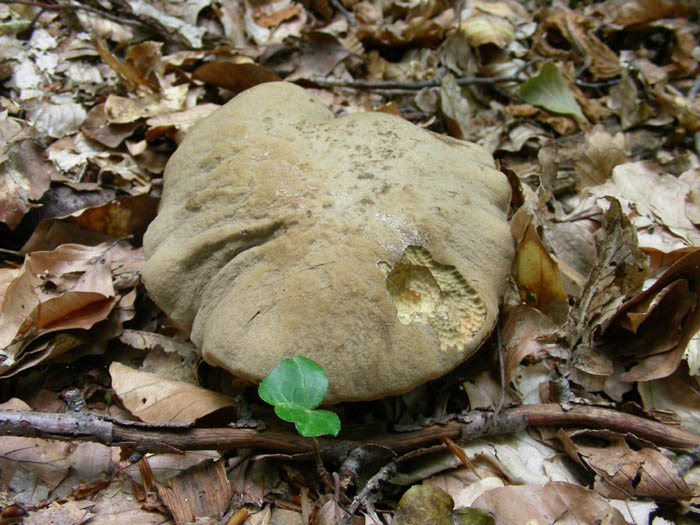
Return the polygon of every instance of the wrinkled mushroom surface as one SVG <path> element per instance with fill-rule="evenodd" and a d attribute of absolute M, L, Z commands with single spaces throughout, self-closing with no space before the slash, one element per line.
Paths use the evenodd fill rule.
<path fill-rule="evenodd" d="M 400 118 L 381 113 L 358 113 L 336 118 L 319 100 L 296 85 L 279 82 L 262 84 L 244 92 L 198 124 L 188 134 L 167 165 L 161 209 L 144 238 L 147 260 L 143 279 L 152 298 L 202 349 L 204 360 L 257 383 L 284 358 L 302 354 L 324 366 L 329 376 L 328 403 L 372 399 L 404 392 L 450 371 L 478 349 L 493 329 L 514 251 L 506 220 L 510 191 L 506 178 L 494 168 L 493 158 L 477 145 L 429 133 Z"/>

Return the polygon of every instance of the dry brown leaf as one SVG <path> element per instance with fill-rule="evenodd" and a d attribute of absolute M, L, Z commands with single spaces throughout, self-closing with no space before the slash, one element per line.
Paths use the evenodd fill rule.
<path fill-rule="evenodd" d="M 129 480 L 113 479 L 107 488 L 91 498 L 94 507 L 90 508 L 92 516 L 90 521 L 97 524 L 109 524 L 120 523 L 146 525 L 164 525 L 173 522 L 164 515 L 144 509 L 144 502 L 139 500 L 135 497 L 133 483 Z"/>
<path fill-rule="evenodd" d="M 155 218 L 158 199 L 147 195 L 139 195 L 134 197 L 128 196 L 111 200 L 99 206 L 81 209 L 70 214 L 41 221 L 23 248 L 23 252 L 27 253 L 32 251 L 52 249 L 61 244 L 68 242 L 83 242 L 90 245 L 92 240 L 97 239 L 104 241 L 117 238 L 133 238 L 135 243 L 139 244 L 148 225 Z M 63 229 L 61 225 L 70 227 Z"/>
<path fill-rule="evenodd" d="M 190 422 L 220 409 L 234 406 L 233 400 L 221 394 L 183 382 L 169 380 L 155 374 L 144 372 L 128 367 L 117 362 L 113 362 L 110 368 L 113 389 L 128 410 L 143 421 L 152 423 L 159 422 Z"/>
<path fill-rule="evenodd" d="M 38 504 L 40 499 L 44 499 L 65 480 L 69 472 L 71 465 L 68 459 L 71 453 L 72 444 L 56 441 L 52 441 L 36 438 L 4 436 L 0 443 L 0 474 L 15 494 L 15 501 L 30 504 Z M 0 406 L 0 408 L 10 410 L 32 410 L 29 406 L 21 400 L 14 398 Z"/>
<path fill-rule="evenodd" d="M 594 490 L 604 497 L 614 499 L 628 499 L 634 497 L 656 498 L 668 500 L 673 499 L 687 499 L 692 496 L 692 492 L 678 472 L 676 467 L 671 460 L 653 448 L 644 448 L 633 451 L 622 437 L 598 432 L 567 432 L 560 430 L 556 436 L 565 444 L 565 449 L 572 459 L 595 472 Z M 590 439 L 576 440 L 577 436 L 585 437 L 589 436 L 608 441 L 607 446 L 592 446 Z"/>
<path fill-rule="evenodd" d="M 152 117 L 147 120 L 146 124 L 152 128 L 159 128 L 159 133 L 167 133 L 169 128 L 174 128 L 177 133 L 175 136 L 176 143 L 179 143 L 189 129 L 199 120 L 207 116 L 220 107 L 216 104 L 206 103 L 181 111 L 163 114 Z M 147 137 L 150 141 L 155 138 L 154 133 L 147 132 Z"/>
<path fill-rule="evenodd" d="M 105 336 L 113 330 L 119 333 L 123 321 L 133 316 L 133 302 L 135 294 L 117 295 L 115 289 L 131 288 L 138 284 L 140 275 L 139 268 L 142 257 L 139 251 L 111 243 L 91 247 L 69 244 L 65 244 L 53 251 L 35 252 L 27 256 L 21 270 L 5 290 L 0 309 L 4 323 L 0 325 L 0 346 L 4 360 L 0 367 L 3 376 L 13 375 L 46 359 L 55 357 L 86 343 L 81 332 L 66 333 L 65 330 L 87 330 L 109 318 L 111 322 L 103 327 Z M 91 333 L 90 348 L 105 344 L 98 332 Z M 39 337 L 56 332 L 61 332 L 56 336 L 36 342 Z"/>
<path fill-rule="evenodd" d="M 129 91 L 136 91 L 139 86 L 148 86 L 148 82 L 140 76 L 131 64 L 121 62 L 109 49 L 106 41 L 100 38 L 94 38 L 92 42 L 95 48 L 104 62 L 114 70 L 124 82 Z"/>
<path fill-rule="evenodd" d="M 620 70 L 618 57 L 611 49 L 596 37 L 594 19 L 580 14 L 558 3 L 558 5 L 544 8 L 536 15 L 540 23 L 534 36 L 533 50 L 544 57 L 559 59 L 569 59 L 577 55 L 582 55 L 579 59 L 586 63 L 594 79 L 605 79 L 617 76 Z M 555 34 L 568 41 L 568 45 L 557 44 Z"/>
<path fill-rule="evenodd" d="M 561 321 L 565 318 L 568 307 L 568 295 L 563 286 L 562 278 L 557 265 L 545 248 L 537 233 L 535 225 L 531 221 L 519 245 L 516 257 L 514 273 L 522 301 L 548 314 L 556 321 Z"/>
<path fill-rule="evenodd" d="M 102 245 L 91 247 L 66 244 L 51 252 L 36 252 L 27 256 L 20 275 L 8 286 L 1 306 L 4 322 L 0 329 L 0 346 L 7 347 L 19 338 L 24 338 L 31 334 L 35 337 L 41 328 L 78 311 L 92 303 L 113 297 L 115 295 L 109 263 L 106 258 L 110 245 Z M 40 309 L 43 302 L 48 304 Z M 74 321 L 79 324 L 79 318 Z M 40 318 L 42 323 L 38 324 Z"/>
<path fill-rule="evenodd" d="M 281 80 L 279 76 L 273 72 L 263 67 L 253 63 L 243 63 L 239 64 L 223 60 L 216 60 L 207 62 L 195 70 L 193 74 L 193 78 L 213 85 L 231 90 L 235 95 L 258 84 L 266 82 L 272 82 Z"/>
<path fill-rule="evenodd" d="M 652 286 L 623 305 L 616 314 L 614 321 L 627 329 L 623 331 L 610 329 L 606 336 L 610 337 L 616 352 L 632 357 L 637 361 L 636 365 L 621 376 L 624 381 L 645 381 L 667 377 L 677 369 L 689 341 L 700 329 L 700 304 L 698 304 L 698 290 L 700 290 L 700 249 L 696 249 L 683 257 L 671 266 Z M 636 327 L 636 333 L 631 332 Z"/>
<path fill-rule="evenodd" d="M 142 371 L 155 373 L 174 380 L 187 382 L 194 385 L 198 384 L 197 368 L 202 355 L 194 345 L 159 334 L 135 330 L 125 330 L 119 337 L 120 341 L 134 348 L 148 351 L 142 365 Z"/>
<path fill-rule="evenodd" d="M 367 23 L 360 25 L 357 30 L 357 38 L 362 41 L 372 41 L 391 46 L 395 45 L 412 43 L 434 45 L 442 41 L 445 33 L 455 21 L 455 11 L 451 8 L 445 9 L 440 2 L 433 0 L 415 3 L 411 10 L 396 9 L 393 3 L 388 2 L 382 5 L 383 13 L 379 13 L 377 9 L 371 16 L 359 16 L 360 20 L 367 20 Z M 397 17 L 395 18 L 392 10 L 396 11 Z"/>
<path fill-rule="evenodd" d="M 591 132 L 586 133 L 586 142 L 584 151 L 574 163 L 579 178 L 577 186 L 579 190 L 588 187 L 604 183 L 610 176 L 614 167 L 627 161 L 628 156 L 625 150 L 625 141 L 623 133 L 618 133 L 612 136 L 600 125 L 596 125 Z"/>
<path fill-rule="evenodd" d="M 680 126 L 690 133 L 696 132 L 700 130 L 700 98 L 690 99 L 686 97 L 671 86 L 665 85 L 665 91 L 657 94 L 657 99 L 667 111 L 677 119 Z"/>
<path fill-rule="evenodd" d="M 44 149 L 32 140 L 26 139 L 11 144 L 6 148 L 6 144 L 0 144 L 0 209 L 0 222 L 5 223 L 12 231 L 16 228 L 26 213 L 33 207 L 37 205 L 32 201 L 38 201 L 49 188 L 52 176 L 56 173 L 55 166 L 45 158 Z"/>
<path fill-rule="evenodd" d="M 338 38 L 330 34 L 322 32 L 312 32 L 305 35 L 299 46 L 300 53 L 292 58 L 288 66 L 295 69 L 284 80 L 291 81 L 299 79 L 308 79 L 312 77 L 324 77 L 330 74 L 342 61 L 352 54 L 341 42 Z"/>
<path fill-rule="evenodd" d="M 550 126 L 560 135 L 565 136 L 573 134 L 577 131 L 579 126 L 577 121 L 571 117 L 559 115 L 555 115 L 545 111 L 539 111 L 535 117 L 536 120 L 542 123 Z"/>
<path fill-rule="evenodd" d="M 616 199 L 609 198 L 610 205 L 605 214 L 603 224 L 595 235 L 598 252 L 597 261 L 589 276 L 581 296 L 571 313 L 569 321 L 569 336 L 573 344 L 579 338 L 584 337 L 584 344 L 590 346 L 597 327 L 606 326 L 617 313 L 625 298 L 633 296 L 640 290 L 647 274 L 646 257 L 638 248 L 635 231 L 627 218 L 623 215 L 620 204 Z"/>
<path fill-rule="evenodd" d="M 632 128 L 645 122 L 650 118 L 656 114 L 655 110 L 645 101 L 639 99 L 638 90 L 635 82 L 627 68 L 623 68 L 621 72 L 621 81 L 610 89 L 610 98 L 609 107 L 619 116 L 622 130 L 627 130 Z"/>
<path fill-rule="evenodd" d="M 271 4 L 259 6 L 253 11 L 253 19 L 258 26 L 266 28 L 275 28 L 283 22 L 297 16 L 301 13 L 301 7 L 297 4 L 289 4 L 276 11 L 269 12 L 271 8 L 277 7 L 280 4 L 275 3 Z"/>
<path fill-rule="evenodd" d="M 115 148 L 119 146 L 125 138 L 130 137 L 137 127 L 136 123 L 117 124 L 109 123 L 105 111 L 105 105 L 102 103 L 95 106 L 89 111 L 86 119 L 81 129 L 82 133 L 87 137 L 100 143 L 101 144 L 110 148 Z"/>
<path fill-rule="evenodd" d="M 153 93 L 158 92 L 163 88 L 167 86 L 164 85 L 165 64 L 162 60 L 162 42 L 147 41 L 139 44 L 129 46 L 126 52 L 125 65 L 130 66 L 131 70 L 136 72 L 145 85 L 149 87 Z"/>
<path fill-rule="evenodd" d="M 589 275 L 596 261 L 596 251 L 594 237 L 594 232 L 598 225 L 594 215 L 589 218 L 581 218 L 557 222 L 550 221 L 545 226 L 548 244 L 550 245 L 564 280 L 564 286 L 570 296 L 579 297 Z"/>
<path fill-rule="evenodd" d="M 595 10 L 605 16 L 607 22 L 617 24 L 624 27 L 638 25 L 659 19 L 691 15 L 697 8 L 697 4 L 692 0 L 607 0 L 595 6 Z"/>
<path fill-rule="evenodd" d="M 499 525 L 521 525 L 525 523 L 557 523 L 557 525 L 580 525 L 584 523 L 605 523 L 609 525 L 626 525 L 626 521 L 618 510 L 612 507 L 598 494 L 579 485 L 563 482 L 550 482 L 543 486 L 533 485 L 510 486 L 492 489 L 481 496 L 474 502 L 473 506 L 489 512 L 494 516 Z"/>
<path fill-rule="evenodd" d="M 110 123 L 121 124 L 134 122 L 142 118 L 147 118 L 161 114 L 184 109 L 189 85 L 183 84 L 163 90 L 156 94 L 143 96 L 138 98 L 127 98 L 109 94 L 105 103 L 105 113 Z"/>
<path fill-rule="evenodd" d="M 447 74 L 441 79 L 440 98 L 440 111 L 450 135 L 461 140 L 466 138 L 471 120 L 472 111 L 470 107 L 469 102 L 463 95 L 452 74 Z"/>
<path fill-rule="evenodd" d="M 514 38 L 515 30 L 512 24 L 507 20 L 500 16 L 496 16 L 485 14 L 477 14 L 461 22 L 459 30 L 472 47 L 477 47 L 487 44 L 491 44 L 502 49 L 506 47 Z"/>
<path fill-rule="evenodd" d="M 223 459 L 215 462 L 209 461 L 190 468 L 178 475 L 168 480 L 167 486 L 156 483 L 156 488 L 161 499 L 171 512 L 177 524 L 185 524 L 199 521 L 203 518 L 212 518 L 219 522 L 228 508 L 230 500 L 230 490 Z"/>
<path fill-rule="evenodd" d="M 93 519 L 92 509 L 93 503 L 88 500 L 84 501 L 69 500 L 60 502 L 54 501 L 46 507 L 31 511 L 28 514 L 22 522 L 25 525 L 37 525 L 49 523 L 83 523 L 89 520 Z"/>
<path fill-rule="evenodd" d="M 489 370 L 485 370 L 474 377 L 462 382 L 462 386 L 469 400 L 469 405 L 473 410 L 484 409 L 491 409 L 500 402 L 502 395 L 502 390 L 500 384 L 500 378 L 494 376 L 498 375 Z"/>
<path fill-rule="evenodd" d="M 692 247 L 687 247 L 681 249 L 672 251 L 667 253 L 653 248 L 642 248 L 649 258 L 649 262 L 650 276 L 654 277 L 658 277 L 675 263 L 687 254 L 694 252 L 698 248 Z"/>
<path fill-rule="evenodd" d="M 641 246 L 655 247 L 659 243 L 664 247 L 664 230 L 670 231 L 677 244 L 688 246 L 700 244 L 700 232 L 688 218 L 684 204 L 692 188 L 685 179 L 661 172 L 658 165 L 648 160 L 617 165 L 614 169 L 611 179 L 602 185 L 588 188 L 589 194 L 600 197 L 613 196 L 623 203 L 628 203 L 630 218 L 638 228 L 639 242 Z"/>
<path fill-rule="evenodd" d="M 688 373 L 687 367 L 681 366 L 675 373 L 665 378 L 637 383 L 637 388 L 641 397 L 645 410 L 666 410 L 671 411 L 675 414 L 682 425 L 696 434 L 700 434 L 700 388 L 696 377 L 692 377 Z"/>
<path fill-rule="evenodd" d="M 503 348 L 505 352 L 504 366 L 505 372 L 505 381 L 507 385 L 521 361 L 530 355 L 546 354 L 545 340 L 548 336 L 552 336 L 557 330 L 557 325 L 548 317 L 536 309 L 528 306 L 517 306 L 507 314 L 501 337 Z"/>
<path fill-rule="evenodd" d="M 688 185 L 689 191 L 686 197 L 685 206 L 685 212 L 686 216 L 691 222 L 697 226 L 700 225 L 700 168 L 694 168 L 682 173 L 679 178 Z"/>
<path fill-rule="evenodd" d="M 57 139 L 77 133 L 85 120 L 87 113 L 82 105 L 74 101 L 70 95 L 55 95 L 47 99 L 32 99 L 24 103 L 23 108 L 27 113 L 27 122 L 37 131 L 40 136 L 46 136 Z"/>

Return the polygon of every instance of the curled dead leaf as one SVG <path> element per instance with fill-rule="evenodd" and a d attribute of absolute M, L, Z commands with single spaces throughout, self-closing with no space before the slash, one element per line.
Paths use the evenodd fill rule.
<path fill-rule="evenodd" d="M 543 486 L 533 485 L 507 486 L 490 490 L 481 496 L 474 502 L 473 506 L 490 512 L 500 525 L 521 525 L 525 523 L 605 523 L 611 525 L 627 525 L 621 513 L 596 493 L 579 485 L 565 482 L 550 482 Z"/>
<path fill-rule="evenodd" d="M 193 78 L 213 85 L 231 90 L 235 94 L 239 93 L 258 84 L 266 82 L 272 82 L 281 80 L 279 76 L 273 72 L 263 67 L 253 63 L 242 63 L 240 64 L 222 60 L 215 60 L 204 64 L 195 70 L 193 74 Z"/>
<path fill-rule="evenodd" d="M 594 491 L 607 498 L 622 499 L 637 497 L 668 499 L 687 499 L 692 496 L 692 492 L 671 460 L 653 448 L 647 447 L 635 450 L 630 447 L 622 436 L 605 431 L 568 431 L 560 430 L 557 435 L 569 456 L 576 462 L 595 473 Z"/>
<path fill-rule="evenodd" d="M 501 337 L 502 342 L 505 352 L 504 366 L 505 372 L 505 381 L 507 385 L 521 361 L 527 357 L 546 351 L 546 340 L 556 332 L 558 327 L 552 320 L 537 309 L 527 306 L 517 306 L 507 314 Z"/>
<path fill-rule="evenodd" d="M 515 264 L 515 277 L 522 301 L 548 314 L 556 321 L 561 321 L 565 318 L 568 307 L 568 295 L 563 286 L 562 278 L 557 265 L 541 242 L 535 226 L 531 221 L 518 248 Z"/>
<path fill-rule="evenodd" d="M 646 381 L 670 376 L 678 367 L 688 343 L 700 329 L 700 304 L 697 296 L 700 291 L 700 249 L 696 249 L 684 256 L 670 267 L 652 286 L 620 307 L 613 318 L 614 323 L 606 332 L 606 337 L 618 353 L 632 359 L 636 364 L 620 377 L 626 381 Z"/>
<path fill-rule="evenodd" d="M 109 317 L 114 308 L 127 297 L 115 293 L 122 271 L 133 271 L 127 263 L 134 255 L 135 250 L 125 249 L 107 243 L 92 247 L 65 243 L 54 251 L 36 252 L 28 255 L 21 270 L 6 287 L 0 303 L 0 313 L 4 322 L 0 326 L 0 354 L 4 359 L 0 366 L 0 374 L 7 376 L 18 372 L 46 359 L 60 355 L 85 342 L 77 333 L 62 333 L 68 330 L 87 330 Z M 113 320 L 119 331 L 121 322 L 130 317 L 126 314 Z M 122 284 L 133 286 L 138 283 L 138 270 L 134 279 Z M 47 334 L 58 332 L 64 337 L 42 338 Z M 128 310 L 131 306 L 125 303 L 124 308 Z"/>

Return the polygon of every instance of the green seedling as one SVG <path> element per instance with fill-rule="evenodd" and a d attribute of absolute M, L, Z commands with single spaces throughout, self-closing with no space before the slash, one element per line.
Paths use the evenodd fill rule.
<path fill-rule="evenodd" d="M 333 412 L 325 410 L 316 410 L 325 397 L 328 386 L 328 377 L 323 367 L 311 360 L 302 356 L 296 356 L 292 359 L 284 359 L 279 364 L 262 382 L 259 386 L 258 393 L 262 400 L 274 406 L 275 413 L 281 419 L 295 424 L 296 429 L 303 437 L 315 437 L 329 434 L 335 436 L 340 432 L 340 421 L 337 415 Z"/>

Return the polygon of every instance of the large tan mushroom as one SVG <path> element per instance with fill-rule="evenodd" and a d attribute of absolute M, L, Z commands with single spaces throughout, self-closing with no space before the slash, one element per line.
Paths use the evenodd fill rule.
<path fill-rule="evenodd" d="M 280 82 L 262 84 L 242 93 L 193 128 L 167 164 L 161 209 L 144 238 L 147 260 L 143 279 L 152 298 L 201 348 L 205 361 L 257 383 L 285 357 L 304 355 L 325 367 L 330 379 L 327 402 L 366 400 L 402 393 L 450 371 L 475 352 L 493 330 L 514 251 L 506 220 L 510 191 L 506 178 L 494 168 L 493 158 L 479 146 L 430 133 L 402 119 L 382 113 L 358 113 L 336 118 L 320 101 L 296 85 Z"/>

